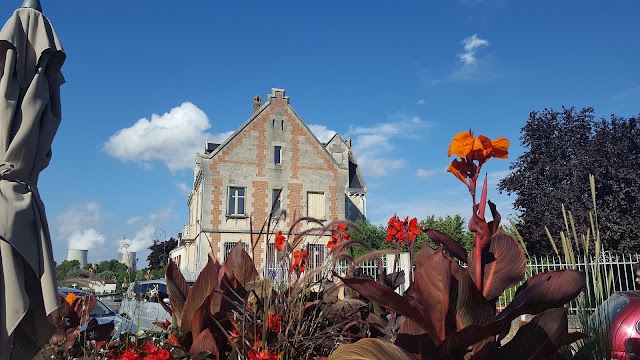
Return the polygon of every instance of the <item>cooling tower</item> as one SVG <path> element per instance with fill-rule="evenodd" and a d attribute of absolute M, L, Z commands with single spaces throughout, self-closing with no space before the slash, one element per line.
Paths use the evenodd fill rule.
<path fill-rule="evenodd" d="M 84 268 L 87 264 L 87 262 L 88 250 L 73 249 L 69 249 L 68 251 L 68 255 L 67 260 L 70 261 L 75 260 L 79 261 L 81 269 L 82 268 Z"/>
<path fill-rule="evenodd" d="M 120 252 L 119 255 L 118 261 L 128 266 L 131 271 L 136 271 L 136 252 Z"/>

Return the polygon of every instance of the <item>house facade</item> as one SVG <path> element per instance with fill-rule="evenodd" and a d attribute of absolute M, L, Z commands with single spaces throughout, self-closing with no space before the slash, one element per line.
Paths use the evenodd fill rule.
<path fill-rule="evenodd" d="M 327 223 L 335 219 L 353 220 L 366 218 L 366 187 L 349 141 L 337 134 L 327 143 L 320 142 L 303 122 L 293 109 L 283 89 L 273 89 L 263 105 L 258 97 L 254 98 L 253 115 L 221 144 L 207 143 L 203 154 L 196 154 L 193 189 L 188 198 L 189 223 L 184 226 L 179 246 L 170 255 L 185 274 L 196 275 L 206 263 L 208 254 L 212 253 L 221 263 L 235 244 L 240 241 L 259 267 L 268 269 L 276 266 L 277 259 L 273 234 L 281 230 L 286 236 L 296 219 L 307 215 Z M 304 241 L 309 244 L 308 267 L 314 267 L 323 264 L 327 254 L 326 242 L 331 238 L 329 232 L 315 236 L 308 236 Z M 310 224 L 303 220 L 295 230 L 301 231 Z"/>

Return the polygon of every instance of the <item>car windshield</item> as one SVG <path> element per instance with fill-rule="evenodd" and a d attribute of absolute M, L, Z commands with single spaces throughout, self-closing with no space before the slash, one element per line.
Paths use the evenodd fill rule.
<path fill-rule="evenodd" d="M 95 308 L 90 314 L 91 317 L 100 317 L 114 315 L 114 312 L 110 309 L 104 304 L 100 301 L 98 300 Z"/>

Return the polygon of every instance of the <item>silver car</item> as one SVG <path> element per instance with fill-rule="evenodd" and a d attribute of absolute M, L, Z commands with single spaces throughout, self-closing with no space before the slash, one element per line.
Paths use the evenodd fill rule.
<path fill-rule="evenodd" d="M 168 292 L 167 294 L 166 282 L 163 278 L 156 280 L 152 280 L 140 281 L 130 284 L 128 289 L 124 297 L 119 306 L 118 313 L 136 323 L 139 330 L 154 332 L 163 332 L 163 329 L 153 323 L 158 322 L 162 323 L 166 320 L 171 321 L 171 317 L 160 302 L 169 305 Z M 191 285 L 192 281 L 187 283 Z"/>

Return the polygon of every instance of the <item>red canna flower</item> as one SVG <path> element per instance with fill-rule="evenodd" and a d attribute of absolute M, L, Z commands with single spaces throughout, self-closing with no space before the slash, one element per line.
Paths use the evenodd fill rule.
<path fill-rule="evenodd" d="M 281 329 L 281 323 L 282 315 L 272 313 L 268 315 L 268 328 L 273 331 L 277 333 L 280 333 Z"/>
<path fill-rule="evenodd" d="M 296 270 L 300 270 L 299 271 L 304 273 L 306 264 L 307 254 L 306 250 L 300 249 L 299 250 L 295 250 L 293 253 L 293 259 L 292 264 L 289 270 L 290 273 Z"/>
<path fill-rule="evenodd" d="M 405 242 L 409 241 L 413 242 L 418 234 L 420 234 L 421 230 L 418 226 L 417 217 L 410 220 L 407 216 L 404 220 L 401 220 L 395 215 L 390 218 L 388 223 L 387 230 L 387 242 L 397 241 L 400 247 L 405 247 Z"/>
<path fill-rule="evenodd" d="M 168 360 L 170 357 L 170 353 L 168 350 L 164 349 L 157 354 L 157 359 L 160 360 Z"/>
<path fill-rule="evenodd" d="M 150 342 L 146 342 L 142 347 L 142 350 L 147 353 L 151 355 L 154 355 L 158 353 L 159 349 L 157 346 Z"/>
<path fill-rule="evenodd" d="M 327 243 L 327 247 L 330 249 L 334 248 L 337 244 L 343 241 L 347 241 L 351 240 L 351 236 L 346 232 L 349 227 L 345 224 L 339 224 L 334 226 L 332 232 L 331 236 L 331 240 Z"/>
<path fill-rule="evenodd" d="M 278 251 L 282 251 L 284 250 L 284 246 L 286 242 L 286 237 L 282 235 L 282 233 L 283 232 L 279 231 L 276 233 L 275 240 L 275 246 Z"/>
<path fill-rule="evenodd" d="M 417 218 L 412 218 L 409 222 L 408 233 L 408 237 L 410 241 L 414 241 L 416 236 L 422 232 L 418 226 Z"/>
<path fill-rule="evenodd" d="M 260 348 L 260 343 L 258 342 L 257 341 L 253 348 L 253 350 L 249 351 L 248 354 L 250 360 L 278 360 L 279 356 L 279 354 L 270 354 L 267 349 L 265 349 L 261 351 Z"/>

